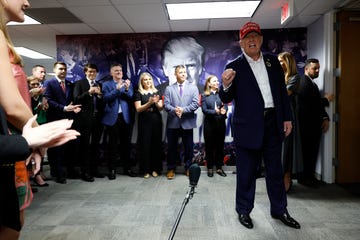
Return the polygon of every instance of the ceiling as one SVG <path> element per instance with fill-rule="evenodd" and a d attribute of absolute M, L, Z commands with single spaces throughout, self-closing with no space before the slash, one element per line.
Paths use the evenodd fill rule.
<path fill-rule="evenodd" d="M 37 25 L 9 26 L 9 31 L 15 46 L 23 46 L 54 57 L 54 60 L 34 60 L 24 57 L 25 63 L 29 68 L 35 64 L 42 64 L 50 71 L 56 56 L 56 35 L 89 34 L 126 33 L 163 32 L 192 31 L 204 31 L 237 30 L 241 25 L 250 20 L 259 23 L 263 29 L 306 27 L 314 22 L 324 14 L 334 9 L 350 8 L 360 10 L 360 0 L 294 0 L 294 17 L 283 26 L 280 23 L 280 8 L 287 0 L 262 0 L 252 18 L 212 19 L 170 21 L 167 16 L 165 3 L 194 2 L 194 0 L 82 0 L 29 0 L 31 7 L 26 13 L 33 16 L 45 24 Z M 213 0 L 195 0 L 199 3 Z"/>

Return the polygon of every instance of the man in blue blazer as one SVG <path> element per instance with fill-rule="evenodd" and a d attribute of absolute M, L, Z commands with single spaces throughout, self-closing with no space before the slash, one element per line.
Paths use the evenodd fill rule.
<path fill-rule="evenodd" d="M 73 105 L 72 101 L 73 97 L 73 84 L 66 79 L 67 71 L 67 65 L 63 62 L 55 62 L 53 69 L 55 74 L 54 78 L 50 79 L 45 82 L 45 90 L 44 97 L 48 100 L 49 108 L 47 111 L 47 118 L 48 122 L 63 119 L 74 119 L 74 115 L 82 110 L 80 105 Z M 50 167 L 51 175 L 55 177 L 55 181 L 62 184 L 66 184 L 66 177 L 71 178 L 79 178 L 80 174 L 75 169 L 75 164 L 77 160 L 76 141 L 71 141 L 64 145 L 53 148 L 48 150 L 48 155 Z M 64 170 L 66 165 L 66 171 Z"/>
<path fill-rule="evenodd" d="M 287 201 L 283 179 L 283 173 L 281 159 L 282 140 L 292 131 L 290 106 L 285 86 L 284 74 L 279 62 L 275 56 L 264 54 L 260 51 L 263 39 L 259 25 L 249 21 L 240 30 L 240 43 L 243 53 L 236 59 L 228 64 L 222 75 L 222 85 L 219 92 L 221 100 L 226 103 L 233 101 L 235 105 L 232 128 L 236 150 L 237 181 L 236 194 L 236 209 L 241 224 L 248 228 L 254 228 L 250 215 L 254 205 L 256 182 L 256 173 L 262 159 L 266 167 L 266 185 L 271 207 L 270 212 L 273 218 L 279 219 L 288 226 L 295 228 L 300 228 L 299 223 L 290 216 L 287 210 Z"/>
<path fill-rule="evenodd" d="M 110 73 L 113 79 L 103 83 L 103 99 L 105 106 L 102 121 L 106 128 L 106 130 L 109 136 L 109 156 L 108 161 L 109 173 L 108 177 L 110 181 L 116 178 L 116 173 L 115 169 L 118 163 L 118 158 L 120 157 L 124 169 L 124 173 L 134 178 L 136 175 L 131 169 L 130 155 L 131 145 L 132 123 L 133 119 L 131 106 L 133 99 L 134 90 L 130 80 L 123 80 L 123 76 L 122 65 L 118 63 L 113 63 L 110 68 Z"/>
<path fill-rule="evenodd" d="M 187 75 L 186 66 L 180 65 L 175 68 L 175 74 L 177 82 L 167 87 L 164 96 L 164 107 L 167 113 L 167 129 L 166 131 L 168 147 L 167 162 L 167 169 L 168 167 L 167 177 L 169 180 L 174 178 L 176 165 L 179 160 L 179 155 L 177 149 L 178 140 L 181 136 L 184 149 L 184 158 L 186 174 L 188 176 L 188 169 L 192 162 L 193 154 L 193 129 L 196 128 L 196 116 L 195 112 L 199 106 L 199 92 L 197 86 L 186 81 Z"/>

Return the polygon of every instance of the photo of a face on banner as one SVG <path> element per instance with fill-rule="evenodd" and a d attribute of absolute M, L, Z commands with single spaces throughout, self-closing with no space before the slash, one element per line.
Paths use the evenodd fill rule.
<path fill-rule="evenodd" d="M 176 66 L 181 65 L 185 65 L 188 77 L 187 79 L 191 84 L 198 85 L 200 76 L 203 70 L 204 47 L 199 44 L 193 37 L 178 37 L 170 40 L 165 44 L 162 50 L 162 65 L 165 76 L 169 79 L 168 85 L 176 84 L 176 78 L 174 74 Z"/>

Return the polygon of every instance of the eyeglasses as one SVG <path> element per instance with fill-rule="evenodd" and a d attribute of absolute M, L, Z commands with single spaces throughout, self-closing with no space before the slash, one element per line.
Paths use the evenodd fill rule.
<path fill-rule="evenodd" d="M 37 83 L 31 83 L 30 86 L 39 86 L 41 84 Z"/>

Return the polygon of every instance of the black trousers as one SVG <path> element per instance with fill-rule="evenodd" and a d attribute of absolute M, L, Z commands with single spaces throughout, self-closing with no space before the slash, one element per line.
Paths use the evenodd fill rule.
<path fill-rule="evenodd" d="M 263 144 L 260 149 L 248 149 L 236 144 L 236 160 L 237 174 L 236 197 L 236 210 L 238 214 L 250 214 L 254 206 L 256 183 L 256 174 L 262 160 L 264 161 L 266 174 L 266 186 L 268 195 L 270 202 L 270 210 L 271 214 L 281 215 L 286 212 L 287 201 L 283 177 L 283 171 L 281 159 L 282 142 L 277 129 L 275 110 L 265 116 L 264 119 L 265 127 Z"/>
<path fill-rule="evenodd" d="M 204 131 L 205 149 L 205 153 L 207 164 L 207 169 L 212 169 L 215 164 L 217 170 L 223 166 L 224 154 L 224 147 L 225 133 L 226 127 L 224 118 L 220 116 L 205 116 L 204 123 Z"/>
<path fill-rule="evenodd" d="M 98 170 L 100 154 L 99 149 L 99 144 L 101 136 L 103 130 L 103 126 L 101 122 L 100 116 L 96 114 L 85 114 L 79 116 L 78 121 L 78 126 L 80 134 L 81 132 L 79 149 L 80 165 L 82 173 L 87 173 L 91 175 L 96 174 Z"/>
<path fill-rule="evenodd" d="M 123 117 L 123 114 L 119 114 L 116 123 L 112 126 L 107 126 L 106 130 L 108 134 L 109 140 L 108 144 L 109 148 L 108 166 L 110 170 L 114 170 L 118 165 L 122 165 L 125 170 L 129 170 L 132 165 L 130 157 L 131 149 L 131 134 L 132 130 L 131 125 L 126 123 Z"/>

